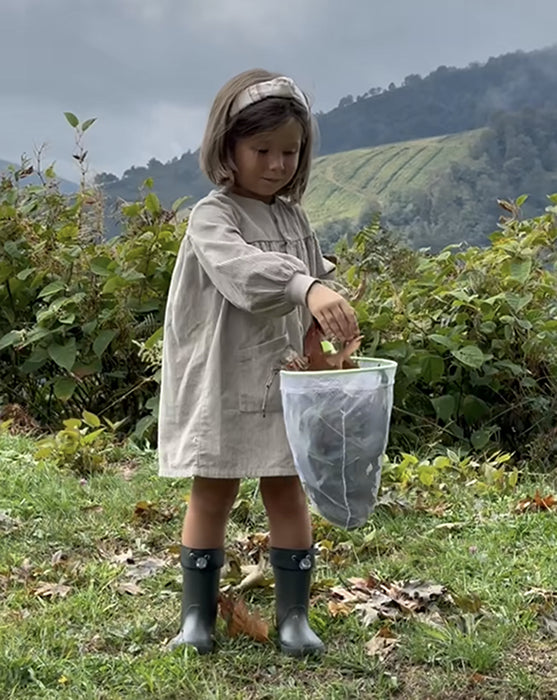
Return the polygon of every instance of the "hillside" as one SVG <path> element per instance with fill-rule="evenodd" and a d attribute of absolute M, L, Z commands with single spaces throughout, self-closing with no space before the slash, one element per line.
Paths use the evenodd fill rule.
<path fill-rule="evenodd" d="M 359 149 L 320 157 L 315 160 L 310 181 L 304 202 L 306 211 L 314 226 L 320 227 L 339 218 L 358 220 L 373 208 L 382 210 L 393 193 L 411 186 L 416 189 L 425 188 L 437 173 L 447 169 L 452 162 L 471 162 L 469 147 L 476 142 L 482 129 L 460 134 L 396 143 L 371 148 Z"/>
<path fill-rule="evenodd" d="M 374 88 L 354 99 L 351 95 L 342 98 L 337 108 L 318 116 L 321 139 L 321 154 L 326 154 L 387 143 L 403 141 L 471 130 L 485 126 L 499 112 L 513 112 L 527 108 L 546 109 L 557 107 L 557 45 L 546 49 L 525 53 L 520 51 L 491 58 L 484 64 L 476 63 L 464 68 L 441 66 L 424 78 L 416 74 L 407 76 L 399 87 L 392 84 L 386 89 Z"/>
<path fill-rule="evenodd" d="M 396 232 L 413 247 L 430 247 L 435 250 L 451 243 L 463 242 L 485 246 L 489 234 L 496 229 L 501 212 L 497 199 L 515 199 L 523 194 L 530 195 L 523 207 L 523 215 L 528 217 L 542 213 L 547 203 L 547 195 L 557 192 L 557 110 L 527 110 L 520 113 L 498 115 L 488 127 L 464 133 L 347 152 L 325 156 L 317 160 L 305 202 L 306 209 L 320 236 L 324 248 L 330 249 L 342 235 L 369 223 L 373 213 L 381 212 L 384 226 Z"/>

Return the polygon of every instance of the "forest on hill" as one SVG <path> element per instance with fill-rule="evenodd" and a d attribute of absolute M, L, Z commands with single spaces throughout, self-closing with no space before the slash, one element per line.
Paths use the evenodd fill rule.
<path fill-rule="evenodd" d="M 305 203 L 312 221 L 327 246 L 333 245 L 340 236 L 368 220 L 374 211 L 380 210 L 387 225 L 397 232 L 413 246 L 432 246 L 463 241 L 481 243 L 497 223 L 497 198 L 530 194 L 526 212 L 530 215 L 544 207 L 545 196 L 555 190 L 557 174 L 557 47 L 527 53 L 515 52 L 463 68 L 440 67 L 427 76 L 409 75 L 399 87 L 372 88 L 360 96 L 345 96 L 333 111 L 316 114 L 321 136 L 319 153 Z M 185 206 L 191 206 L 212 187 L 198 167 L 198 153 L 189 151 L 165 164 L 153 158 L 144 166 L 132 166 L 120 177 L 102 172 L 95 180 L 103 189 L 111 209 L 118 200 L 134 201 L 147 177 L 153 179 L 155 193 L 166 206 L 184 196 L 190 197 Z M 363 186 L 351 161 L 358 158 L 358 149 L 394 143 L 398 152 L 405 148 L 412 150 L 416 146 L 400 143 L 470 131 L 460 138 L 445 140 L 442 157 L 434 156 L 416 172 L 416 163 L 402 161 L 396 175 L 383 190 L 382 174 L 375 172 L 372 153 L 358 174 L 366 180 Z M 343 158 L 342 177 L 323 176 L 336 170 L 339 154 Z M 323 208 L 319 203 L 323 198 L 338 205 Z"/>

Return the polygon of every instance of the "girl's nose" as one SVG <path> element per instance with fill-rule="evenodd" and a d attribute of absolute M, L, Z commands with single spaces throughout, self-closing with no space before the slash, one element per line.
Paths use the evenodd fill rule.
<path fill-rule="evenodd" d="M 276 153 L 270 155 L 269 167 L 273 170 L 282 170 L 284 167 L 284 158 L 282 153 Z"/>

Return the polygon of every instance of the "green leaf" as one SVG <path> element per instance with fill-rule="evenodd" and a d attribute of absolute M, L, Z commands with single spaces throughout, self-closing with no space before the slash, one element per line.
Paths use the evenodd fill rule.
<path fill-rule="evenodd" d="M 0 338 L 0 350 L 14 345 L 18 343 L 21 338 L 21 331 L 12 330 Z"/>
<path fill-rule="evenodd" d="M 90 427 L 96 428 L 101 426 L 101 422 L 98 416 L 86 410 L 82 412 L 84 422 Z"/>
<path fill-rule="evenodd" d="M 95 354 L 100 358 L 110 343 L 117 334 L 117 330 L 102 330 L 96 338 L 93 344 L 93 350 Z"/>
<path fill-rule="evenodd" d="M 71 418 L 63 421 L 63 424 L 67 429 L 72 430 L 77 430 L 80 428 L 81 424 L 81 419 Z"/>
<path fill-rule="evenodd" d="M 527 200 L 529 195 L 525 194 L 521 194 L 516 200 L 516 206 L 520 208 Z"/>
<path fill-rule="evenodd" d="M 54 343 L 50 344 L 47 349 L 49 355 L 54 362 L 68 371 L 71 371 L 75 362 L 77 354 L 76 343 L 75 338 L 73 338 L 63 345 L 61 345 Z"/>
<path fill-rule="evenodd" d="M 186 195 L 181 197 L 177 199 L 173 202 L 171 207 L 172 211 L 177 212 L 181 207 L 183 203 L 189 199 L 190 199 L 190 196 Z"/>
<path fill-rule="evenodd" d="M 76 388 L 77 384 L 76 380 L 70 377 L 60 377 L 55 381 L 54 386 L 54 393 L 56 397 L 64 401 L 68 400 L 73 394 Z"/>
<path fill-rule="evenodd" d="M 463 399 L 460 411 L 469 425 L 470 425 L 480 420 L 489 414 L 489 406 L 484 401 L 473 395 L 466 395 Z"/>
<path fill-rule="evenodd" d="M 490 439 L 490 431 L 483 429 L 475 431 L 472 434 L 470 439 L 473 446 L 476 450 L 481 450 L 485 448 L 488 443 Z"/>
<path fill-rule="evenodd" d="M 456 347 L 456 343 L 454 340 L 447 336 L 439 334 L 432 334 L 428 337 L 431 341 L 436 343 L 451 350 L 452 350 Z"/>
<path fill-rule="evenodd" d="M 96 438 L 100 435 L 105 432 L 105 429 L 106 428 L 102 427 L 97 430 L 90 433 L 89 433 L 82 438 L 81 442 L 84 444 L 89 444 L 95 441 Z"/>
<path fill-rule="evenodd" d="M 153 178 L 149 177 L 145 179 L 143 183 L 143 187 L 147 189 L 152 189 L 152 188 L 154 184 Z"/>
<path fill-rule="evenodd" d="M 74 128 L 78 127 L 79 123 L 79 121 L 75 114 L 74 114 L 70 112 L 64 112 L 64 115 L 69 124 Z"/>
<path fill-rule="evenodd" d="M 431 384 L 438 382 L 442 377 L 444 372 L 445 366 L 443 359 L 439 356 L 430 354 L 421 359 L 421 371 L 423 379 L 426 383 Z"/>
<path fill-rule="evenodd" d="M 452 354 L 458 361 L 467 366 L 477 369 L 481 368 L 485 361 L 491 357 L 486 355 L 477 346 L 469 345 L 454 351 L 453 349 Z"/>
<path fill-rule="evenodd" d="M 449 422 L 454 416 L 456 409 L 456 400 L 454 396 L 450 394 L 431 399 L 431 402 L 434 408 L 437 418 L 445 422 Z"/>
<path fill-rule="evenodd" d="M 151 192 L 146 195 L 145 200 L 145 206 L 150 213 L 154 214 L 158 213 L 161 209 L 160 201 L 157 196 L 154 192 Z"/>
<path fill-rule="evenodd" d="M 525 283 L 530 275 L 532 267 L 532 260 L 528 259 L 524 260 L 514 259 L 510 264 L 509 274 L 512 279 L 521 283 Z"/>
<path fill-rule="evenodd" d="M 163 335 L 163 326 L 161 326 L 146 340 L 144 344 L 146 349 L 150 350 L 155 346 L 158 341 L 162 339 Z"/>
<path fill-rule="evenodd" d="M 520 311 L 531 302 L 533 298 L 533 294 L 529 292 L 523 295 L 514 294 L 514 293 L 507 292 L 505 295 L 505 299 L 516 314 Z"/>
<path fill-rule="evenodd" d="M 57 280 L 50 283 L 45 287 L 41 290 L 37 296 L 40 298 L 44 298 L 52 295 L 60 291 L 65 289 L 65 285 L 63 281 Z"/>
<path fill-rule="evenodd" d="M 82 132 L 84 132 L 88 130 L 96 120 L 96 118 L 92 118 L 85 120 L 81 125 Z"/>
<path fill-rule="evenodd" d="M 96 274 L 100 276 L 109 276 L 110 274 L 109 266 L 113 262 L 111 258 L 107 256 L 98 256 L 91 259 L 90 265 L 90 269 Z"/>
<path fill-rule="evenodd" d="M 17 273 L 17 278 L 23 281 L 24 281 L 30 276 L 37 271 L 36 270 L 35 268 L 27 268 Z"/>

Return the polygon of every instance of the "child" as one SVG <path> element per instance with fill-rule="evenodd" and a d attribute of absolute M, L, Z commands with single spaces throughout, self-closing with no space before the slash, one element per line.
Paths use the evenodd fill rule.
<path fill-rule="evenodd" d="M 261 70 L 251 70 L 234 77 L 218 93 L 211 109 L 200 153 L 201 168 L 218 188 L 195 205 L 174 269 L 166 310 L 159 433 L 160 476 L 194 478 L 182 534 L 183 591 L 181 628 L 171 647 L 187 644 L 204 653 L 212 651 L 219 587 L 219 571 L 224 561 L 225 526 L 242 477 L 259 477 L 261 494 L 270 523 L 270 560 L 275 574 L 276 618 L 282 651 L 297 656 L 322 652 L 324 645 L 310 627 L 307 619 L 311 573 L 314 563 L 310 518 L 305 495 L 294 468 L 283 421 L 277 370 L 295 354 L 302 355 L 303 338 L 313 315 L 328 336 L 347 342 L 359 334 L 353 309 L 340 295 L 318 281 L 330 275 L 335 266 L 323 258 L 317 241 L 298 203 L 307 185 L 311 159 L 313 122 L 307 99 L 291 79 Z"/>

